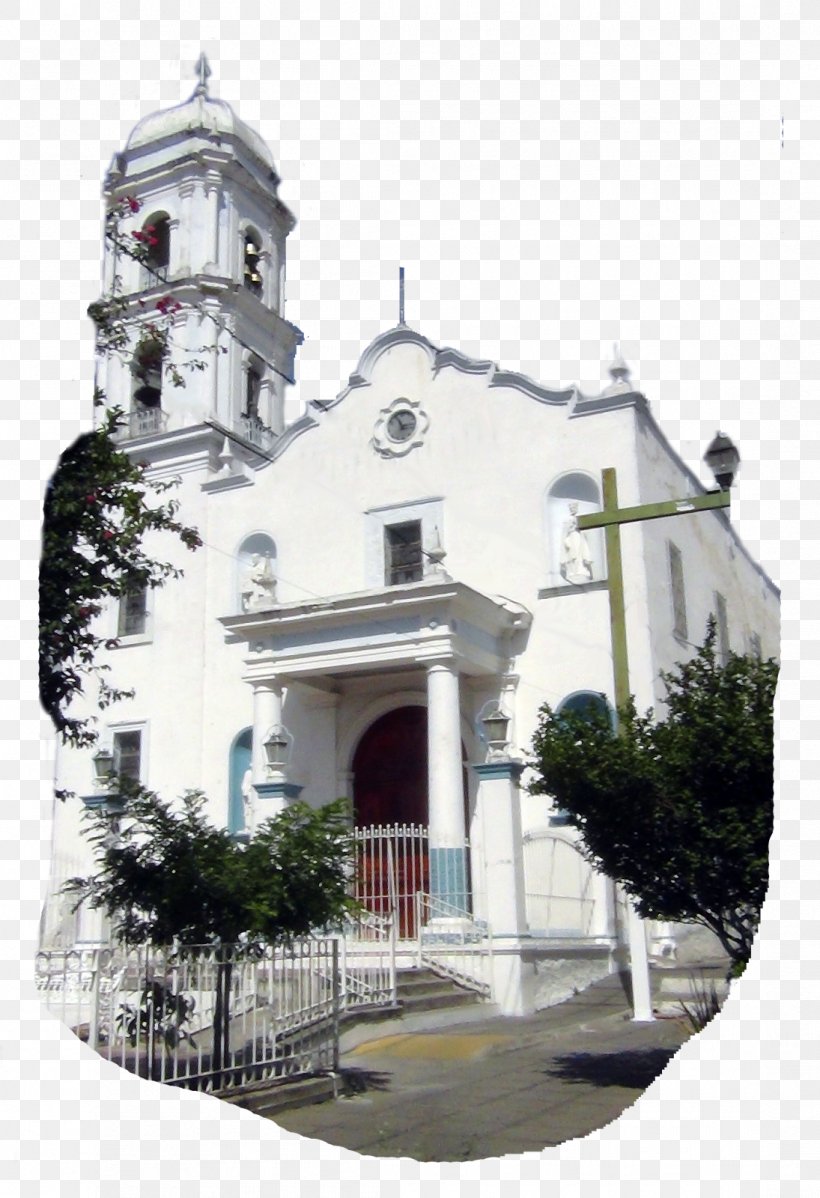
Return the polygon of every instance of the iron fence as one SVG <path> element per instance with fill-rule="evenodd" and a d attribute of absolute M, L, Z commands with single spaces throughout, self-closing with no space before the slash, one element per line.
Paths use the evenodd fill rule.
<path fill-rule="evenodd" d="M 391 919 L 369 928 L 370 943 L 364 960 L 351 953 L 341 936 L 311 937 L 283 946 L 256 945 L 204 946 L 177 948 L 139 947 L 39 952 L 36 959 L 35 982 L 48 1008 L 107 1059 L 142 1077 L 212 1093 L 259 1081 L 332 1071 L 338 1067 L 339 1021 L 342 1011 L 396 1003 L 395 954 Z"/>
<path fill-rule="evenodd" d="M 397 936 L 402 940 L 414 940 L 417 932 L 415 894 L 429 889 L 429 834 L 427 826 L 413 824 L 396 824 L 356 828 L 354 834 L 356 855 L 355 896 L 368 912 L 381 917 L 394 916 Z"/>

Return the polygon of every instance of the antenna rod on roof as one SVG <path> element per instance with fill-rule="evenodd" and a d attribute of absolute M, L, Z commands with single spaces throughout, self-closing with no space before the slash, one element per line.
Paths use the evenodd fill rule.
<path fill-rule="evenodd" d="M 402 326 L 405 324 L 405 305 L 404 301 L 405 297 L 404 288 L 404 267 L 400 265 L 399 272 L 399 325 Z"/>

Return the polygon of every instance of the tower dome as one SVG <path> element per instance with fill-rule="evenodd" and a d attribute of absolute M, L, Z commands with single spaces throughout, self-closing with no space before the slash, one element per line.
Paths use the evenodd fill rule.
<path fill-rule="evenodd" d="M 126 143 L 125 152 L 129 158 L 168 144 L 179 142 L 181 137 L 202 138 L 220 145 L 224 142 L 249 151 L 266 170 L 276 175 L 273 157 L 262 136 L 239 118 L 227 102 L 208 95 L 208 81 L 211 71 L 206 57 L 201 54 L 195 69 L 200 80 L 191 96 L 183 103 L 149 114 L 134 127 Z"/>
<path fill-rule="evenodd" d="M 148 115 L 135 126 L 126 144 L 126 152 L 136 150 L 184 134 L 198 135 L 218 141 L 226 139 L 241 143 L 248 149 L 270 170 L 274 170 L 274 162 L 269 149 L 260 135 L 238 117 L 227 102 L 210 96 L 198 87 L 189 99 L 183 103 Z"/>

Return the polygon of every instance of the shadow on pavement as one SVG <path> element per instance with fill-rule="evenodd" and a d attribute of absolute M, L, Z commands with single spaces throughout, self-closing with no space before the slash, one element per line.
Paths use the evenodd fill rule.
<path fill-rule="evenodd" d="M 353 1067 L 340 1069 L 340 1073 L 344 1091 L 347 1095 L 360 1094 L 373 1090 L 386 1091 L 390 1089 L 391 1074 L 377 1071 Z"/>
<path fill-rule="evenodd" d="M 547 1075 L 571 1082 L 588 1083 L 600 1086 L 614 1086 L 644 1090 L 662 1072 L 677 1053 L 678 1049 L 651 1048 L 599 1054 L 575 1053 L 555 1058 L 555 1067 L 545 1071 Z"/>

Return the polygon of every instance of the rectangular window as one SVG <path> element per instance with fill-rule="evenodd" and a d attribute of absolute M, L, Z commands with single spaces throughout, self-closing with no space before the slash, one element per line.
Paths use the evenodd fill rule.
<path fill-rule="evenodd" d="M 391 586 L 421 581 L 423 577 L 423 565 L 421 521 L 414 521 L 385 527 L 385 584 Z"/>
<path fill-rule="evenodd" d="M 681 551 L 674 543 L 668 541 L 668 550 L 670 574 L 673 618 L 673 632 L 676 637 L 686 640 L 688 635 L 685 588 Z"/>
<path fill-rule="evenodd" d="M 762 647 L 760 635 L 756 632 L 751 632 L 749 635 L 749 654 L 759 660 L 762 659 Z"/>
<path fill-rule="evenodd" d="M 121 776 L 139 782 L 141 775 L 141 755 L 142 733 L 138 728 L 114 732 L 112 749 L 114 761 L 113 766 L 114 772 Z"/>
<path fill-rule="evenodd" d="M 140 588 L 130 591 L 121 598 L 119 604 L 117 636 L 131 636 L 145 634 L 147 626 L 147 588 Z"/>
<path fill-rule="evenodd" d="M 726 600 L 722 594 L 715 592 L 715 598 L 717 633 L 717 643 L 719 659 L 724 666 L 728 661 L 730 648 L 727 607 Z"/>

